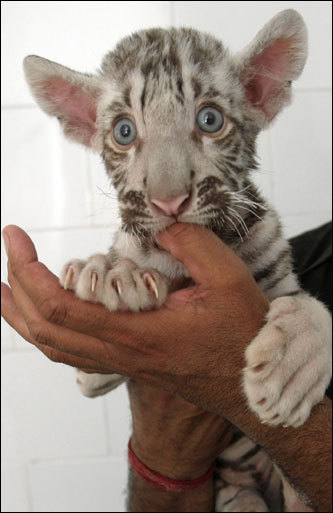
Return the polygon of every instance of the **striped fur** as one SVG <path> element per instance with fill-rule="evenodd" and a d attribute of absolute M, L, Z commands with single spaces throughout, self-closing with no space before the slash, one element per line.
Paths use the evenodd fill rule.
<path fill-rule="evenodd" d="M 245 50 L 234 56 L 215 38 L 188 28 L 154 29 L 138 32 L 124 39 L 104 59 L 97 75 L 79 73 L 36 56 L 25 58 L 26 77 L 37 102 L 50 115 L 57 116 L 66 135 L 100 153 L 118 196 L 121 225 L 108 255 L 95 255 L 85 262 L 73 261 L 65 266 L 61 276 L 61 284 L 69 284 L 80 298 L 101 302 L 112 311 L 125 304 L 131 311 L 161 305 L 171 284 L 189 274 L 183 265 L 156 246 L 155 235 L 175 222 L 195 223 L 208 227 L 230 246 L 247 265 L 258 284 L 272 302 L 265 326 L 248 347 L 245 356 L 248 367 L 243 376 L 243 386 L 251 408 L 263 421 L 273 424 L 287 423 L 295 427 L 306 421 L 313 405 L 320 401 L 330 378 L 330 317 L 319 302 L 303 293 L 293 272 L 290 248 L 283 235 L 278 216 L 262 197 L 251 181 L 251 174 L 257 169 L 256 136 L 291 100 L 291 83 L 300 75 L 307 57 L 306 30 L 300 15 L 289 9 L 279 14 L 268 23 Z M 219 459 L 216 477 L 218 511 L 283 511 L 289 495 L 294 493 L 264 452 L 239 433 Z M 125 380 L 122 376 L 87 375 L 78 370 L 78 383 L 84 394 L 92 397 L 106 393 Z M 196 122 L 196 114 L 207 105 L 223 112 L 224 124 L 219 134 L 202 133 Z M 113 126 L 122 118 L 128 118 L 135 124 L 137 135 L 133 144 L 122 148 L 114 139 Z M 180 196 L 189 197 L 177 216 L 166 215 L 154 207 L 154 200 L 163 201 Z M 160 303 L 152 303 L 152 295 L 141 277 L 148 268 L 160 294 Z M 92 288 L 92 273 L 96 279 Z M 69 267 L 73 274 L 68 279 Z"/>

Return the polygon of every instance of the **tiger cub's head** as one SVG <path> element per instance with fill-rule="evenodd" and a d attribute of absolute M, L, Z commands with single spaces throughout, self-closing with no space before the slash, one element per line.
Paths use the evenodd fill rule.
<path fill-rule="evenodd" d="M 66 136 L 87 146 L 100 153 L 118 196 L 123 230 L 140 237 L 150 237 L 174 222 L 185 222 L 206 225 L 226 238 L 246 236 L 250 228 L 263 213 L 262 201 L 249 180 L 249 172 L 256 168 L 255 142 L 257 134 L 272 121 L 283 107 L 290 102 L 292 81 L 298 78 L 304 66 L 307 53 L 306 28 L 300 15 L 291 9 L 280 13 L 267 23 L 250 44 L 241 52 L 232 57 L 221 42 L 209 35 L 188 28 L 143 30 L 123 39 L 104 59 L 98 73 L 94 75 L 77 72 L 37 56 L 28 56 L 24 62 L 26 77 L 36 101 L 46 113 L 58 118 Z"/>

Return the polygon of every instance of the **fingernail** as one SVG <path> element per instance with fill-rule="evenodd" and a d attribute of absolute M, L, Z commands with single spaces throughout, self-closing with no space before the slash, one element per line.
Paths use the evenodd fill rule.
<path fill-rule="evenodd" d="M 8 256 L 9 240 L 9 239 L 8 235 L 4 232 L 2 234 L 4 242 L 4 244 L 7 256 Z"/>

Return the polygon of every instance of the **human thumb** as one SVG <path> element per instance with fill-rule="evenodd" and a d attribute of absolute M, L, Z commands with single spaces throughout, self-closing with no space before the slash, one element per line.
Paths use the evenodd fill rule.
<path fill-rule="evenodd" d="M 8 225 L 3 229 L 2 233 L 5 244 L 6 252 L 9 259 L 12 267 L 19 267 L 24 264 L 39 260 L 38 259 L 37 253 L 34 245 L 32 241 L 25 231 L 19 227 L 15 225 Z"/>
<path fill-rule="evenodd" d="M 244 264 L 213 232 L 201 226 L 188 224 L 176 223 L 164 231 L 159 233 L 156 238 L 158 243 L 162 248 L 171 253 L 174 258 L 183 263 L 196 283 L 211 287 L 215 287 L 228 279 L 231 273 L 238 270 L 234 266 L 243 268 Z"/>

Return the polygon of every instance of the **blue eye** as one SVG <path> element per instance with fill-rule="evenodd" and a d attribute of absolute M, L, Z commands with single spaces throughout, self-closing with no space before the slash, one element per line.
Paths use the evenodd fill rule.
<path fill-rule="evenodd" d="M 199 111 L 196 118 L 196 123 L 200 130 L 207 133 L 215 133 L 219 131 L 223 126 L 224 122 L 224 118 L 222 112 L 217 109 L 213 107 L 205 107 Z"/>
<path fill-rule="evenodd" d="M 118 144 L 126 146 L 132 143 L 136 138 L 136 129 L 135 125 L 133 121 L 127 118 L 123 118 L 118 120 L 113 129 L 114 138 Z"/>

